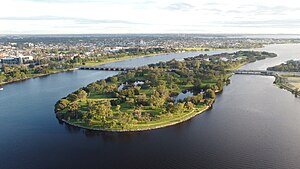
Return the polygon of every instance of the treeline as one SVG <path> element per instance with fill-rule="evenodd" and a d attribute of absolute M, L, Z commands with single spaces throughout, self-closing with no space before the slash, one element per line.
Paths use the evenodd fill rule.
<path fill-rule="evenodd" d="M 276 71 L 291 72 L 300 72 L 300 61 L 299 61 L 290 60 L 290 61 L 285 62 L 287 63 L 283 63 L 279 65 L 272 67 L 267 68 L 267 70 L 272 71 Z"/>
<path fill-rule="evenodd" d="M 254 62 L 257 60 L 264 60 L 262 59 L 277 57 L 277 54 L 273 53 L 271 53 L 263 51 L 264 52 L 256 51 L 236 51 L 238 52 L 230 53 L 225 53 L 217 54 L 213 55 L 201 54 L 198 56 L 195 57 L 201 59 L 208 59 L 211 61 L 218 61 L 225 58 L 229 60 L 236 60 L 245 59 L 249 62 Z"/>
<path fill-rule="evenodd" d="M 33 77 L 37 75 L 44 75 L 48 74 L 52 72 L 64 70 L 73 68 L 74 66 L 70 64 L 66 63 L 62 63 L 56 62 L 51 61 L 46 64 L 41 65 L 37 64 L 23 65 L 15 65 L 11 66 L 7 65 L 2 65 L 2 70 L 0 73 L 0 83 L 5 83 L 17 81 L 22 80 Z"/>

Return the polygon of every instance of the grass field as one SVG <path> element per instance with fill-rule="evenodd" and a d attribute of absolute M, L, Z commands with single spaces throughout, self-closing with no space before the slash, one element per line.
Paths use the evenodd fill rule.
<path fill-rule="evenodd" d="M 127 129 L 117 128 L 112 128 L 110 129 L 106 128 L 102 128 L 101 124 L 97 124 L 100 122 L 94 121 L 91 123 L 94 125 L 89 125 L 87 124 L 83 121 L 78 121 L 72 120 L 68 121 L 69 124 L 85 128 L 94 130 L 115 131 L 121 132 L 124 131 L 142 131 L 147 130 L 156 129 L 177 124 L 181 122 L 186 121 L 197 115 L 202 113 L 208 109 L 210 107 L 203 105 L 200 106 L 198 106 L 191 111 L 187 111 L 183 113 L 175 114 L 164 115 L 158 120 L 148 122 L 133 124 L 128 124 L 130 125 L 125 128 Z"/>
<path fill-rule="evenodd" d="M 296 77 L 287 77 L 287 83 L 292 84 L 290 85 L 294 86 L 295 89 L 300 89 L 300 76 Z"/>
<path fill-rule="evenodd" d="M 155 54 L 143 55 L 122 56 L 124 57 L 114 58 L 107 58 L 102 60 L 104 61 L 95 61 L 85 62 L 85 65 L 83 66 L 93 66 L 106 64 L 114 62 L 122 61 L 135 58 L 148 56 L 152 56 L 164 54 L 168 54 L 166 53 L 159 53 Z M 76 64 L 76 66 L 81 66 L 81 64 Z"/>

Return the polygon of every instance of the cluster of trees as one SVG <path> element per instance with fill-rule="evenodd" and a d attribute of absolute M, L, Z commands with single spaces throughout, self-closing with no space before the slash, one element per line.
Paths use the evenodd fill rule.
<path fill-rule="evenodd" d="M 273 71 L 277 71 L 292 72 L 300 72 L 300 61 L 299 61 L 290 60 L 290 61 L 285 62 L 287 63 L 283 63 L 279 65 L 273 67 L 269 67 L 267 70 Z"/>
<path fill-rule="evenodd" d="M 2 69 L 0 73 L 0 83 L 7 82 L 12 82 L 20 80 L 23 80 L 35 76 L 33 75 L 44 74 L 48 74 L 52 71 L 56 71 L 68 69 L 75 67 L 67 63 L 56 62 L 52 61 L 46 62 L 47 61 L 42 61 L 40 62 L 35 63 L 37 64 L 23 65 L 11 65 L 13 66 L 6 65 L 2 65 Z M 43 63 L 47 63 L 48 64 L 43 64 Z"/>
<path fill-rule="evenodd" d="M 73 93 L 57 102 L 56 107 L 56 113 L 59 119 L 71 120 L 84 122 L 87 126 L 95 126 L 105 128 L 125 128 L 135 124 L 145 123 L 161 119 L 161 117 L 183 114 L 191 111 L 198 107 L 205 106 L 211 106 L 216 98 L 216 92 L 222 90 L 229 77 L 230 69 L 234 66 L 250 61 L 247 56 L 243 56 L 244 58 L 240 60 L 231 60 L 225 61 L 221 60 L 209 61 L 204 60 L 198 57 L 184 59 L 184 61 L 171 60 L 171 61 L 153 64 L 113 76 L 106 79 L 97 81 Z M 194 95 L 175 102 L 176 97 L 182 92 L 187 90 L 192 91 Z"/>
<path fill-rule="evenodd" d="M 25 79 L 29 76 L 30 76 L 31 72 L 27 66 L 16 66 L 12 67 L 5 65 L 3 65 L 2 70 L 2 72 L 0 72 L 0 83 L 14 81 L 14 80 Z"/>
<path fill-rule="evenodd" d="M 225 58 L 229 61 L 234 61 L 242 59 L 243 60 L 249 62 L 254 62 L 257 60 L 262 60 L 268 58 L 276 57 L 277 55 L 278 54 L 266 52 L 262 51 L 263 52 L 257 51 L 236 51 L 238 52 L 230 53 L 225 53 L 213 55 L 212 56 L 205 54 L 201 54 L 195 58 L 209 59 L 211 61 L 219 61 Z"/>

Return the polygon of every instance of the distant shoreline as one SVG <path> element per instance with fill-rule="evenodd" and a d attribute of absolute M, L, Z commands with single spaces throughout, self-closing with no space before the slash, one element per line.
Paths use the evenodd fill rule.
<path fill-rule="evenodd" d="M 82 66 L 97 66 L 122 61 L 138 58 L 149 57 L 160 55 L 164 55 L 180 53 L 178 52 L 174 52 L 166 53 L 167 52 L 163 53 L 153 54 L 145 55 L 129 56 L 125 56 L 116 60 L 109 60 L 101 62 L 94 62 L 94 64 L 88 65 L 79 65 Z M 79 70 L 79 68 L 77 67 L 75 68 L 68 69 L 52 72 L 51 72 L 47 74 L 41 74 L 33 75 L 32 77 L 28 77 L 23 79 L 13 80 L 14 81 L 4 82 L 0 83 L 1 86 L 4 85 L 10 84 L 18 82 L 26 81 L 27 80 L 36 78 L 41 77 L 45 77 L 50 75 L 59 73 L 72 71 Z M 212 51 L 223 50 L 228 50 L 224 48 L 220 49 L 222 48 L 218 49 L 210 50 Z M 188 52 L 192 52 L 203 51 L 205 50 L 195 50 L 191 51 L 185 51 Z M 231 48 L 230 48 L 229 50 L 236 50 Z"/>
<path fill-rule="evenodd" d="M 41 74 L 33 75 L 32 77 L 28 77 L 23 79 L 13 80 L 14 81 L 4 82 L 0 83 L 1 86 L 4 85 L 10 84 L 18 82 L 26 81 L 27 80 L 36 78 L 41 77 L 45 77 L 53 74 L 57 74 L 59 73 L 72 71 L 79 70 L 79 68 L 77 67 L 75 68 L 74 68 L 62 70 L 57 71 L 48 73 L 46 74 Z M 149 56 L 153 56 L 167 54 L 172 54 L 170 53 L 163 53 L 159 54 L 145 55 L 133 57 L 124 57 L 117 60 L 107 61 L 105 61 L 101 63 L 97 63 L 95 62 L 96 64 L 90 66 L 105 65 L 103 64 L 113 63 L 115 62 L 127 60 L 136 58 L 140 58 Z M 87 65 L 83 65 L 81 66 L 85 66 Z"/>
<path fill-rule="evenodd" d="M 77 68 L 71 68 L 73 69 L 68 69 L 60 71 L 53 72 L 46 74 L 41 74 L 35 75 L 31 77 L 29 77 L 22 79 L 12 81 L 8 82 L 4 82 L 0 83 L 1 87 L 3 85 L 6 85 L 19 82 L 25 81 L 27 80 L 36 78 L 41 77 L 45 77 L 51 75 L 60 73 L 65 72 L 74 71 L 79 69 Z"/>

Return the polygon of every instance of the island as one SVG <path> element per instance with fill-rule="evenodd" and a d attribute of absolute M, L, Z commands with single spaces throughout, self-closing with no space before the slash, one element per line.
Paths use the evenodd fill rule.
<path fill-rule="evenodd" d="M 58 119 L 70 125 L 92 130 L 125 132 L 123 131 L 140 131 L 160 128 L 172 125 L 188 120 L 210 108 L 213 104 L 216 98 L 216 93 L 222 92 L 224 85 L 231 83 L 229 78 L 232 74 L 232 70 L 236 69 L 245 64 L 269 57 L 276 57 L 277 55 L 273 53 L 250 51 L 241 51 L 233 53 L 225 53 L 214 55 L 201 55 L 185 59 L 182 61 L 173 60 L 149 65 L 125 72 L 121 72 L 117 75 L 108 78 L 104 80 L 97 81 L 72 93 L 58 101 L 55 106 L 55 112 Z"/>
<path fill-rule="evenodd" d="M 271 71 L 273 71 L 280 72 L 276 74 L 274 83 L 280 87 L 289 91 L 295 95 L 295 97 L 298 97 L 300 94 L 300 61 L 290 60 L 285 63 L 280 64 L 273 67 L 270 67 L 266 70 Z"/>

